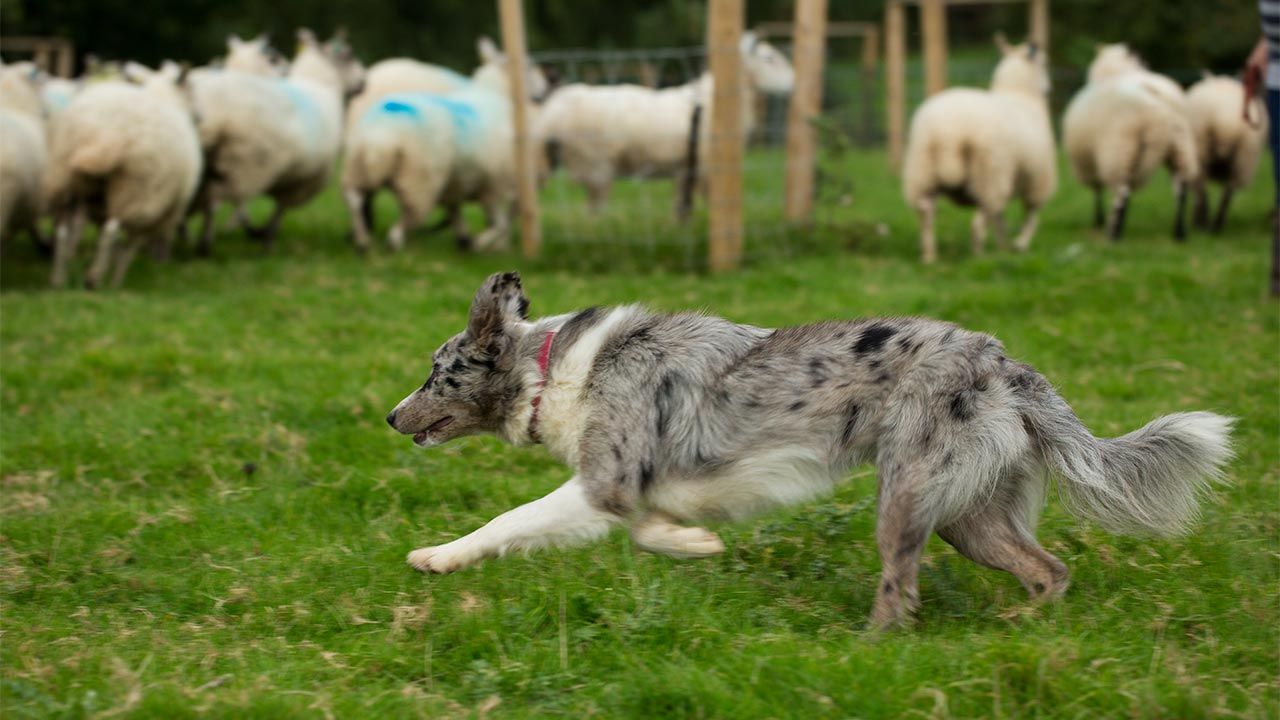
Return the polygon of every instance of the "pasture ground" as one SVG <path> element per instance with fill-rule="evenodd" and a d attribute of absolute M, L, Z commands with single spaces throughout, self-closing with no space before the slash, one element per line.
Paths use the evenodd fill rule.
<path fill-rule="evenodd" d="M 1278 304 L 1265 296 L 1270 188 L 1265 173 L 1237 203 L 1224 236 L 1195 233 L 1184 246 L 1168 239 L 1172 199 L 1164 179 L 1135 196 L 1126 241 L 1112 247 L 1089 228 L 1091 198 L 1065 176 L 1030 254 L 968 255 L 967 214 L 944 208 L 939 265 L 917 264 L 916 226 L 879 154 L 856 152 L 841 161 L 855 180 L 852 206 L 824 211 L 813 233 L 777 229 L 781 193 L 753 194 L 750 261 L 741 273 L 714 278 L 690 272 L 704 252 L 664 228 L 665 200 L 637 218 L 633 188 L 619 188 L 616 225 L 590 243 L 575 244 L 569 199 L 549 205 L 545 259 L 460 255 L 444 237 L 416 236 L 405 253 L 357 257 L 346 244 L 346 215 L 335 191 L 289 218 L 272 255 L 227 231 L 212 260 L 138 261 L 122 293 L 48 292 L 47 266 L 24 241 L 10 243 L 0 270 L 0 421 L 4 427 L 0 468 L 0 701 L 7 717 L 449 717 L 455 716 L 822 717 L 1274 717 L 1280 704 L 1280 512 Z M 833 498 L 719 530 L 730 550 L 716 559 L 684 563 L 635 552 L 621 531 L 594 547 L 501 559 L 448 577 L 422 577 L 403 564 L 408 549 L 450 539 L 562 482 L 568 474 L 543 452 L 475 438 L 422 452 L 386 427 L 382 415 L 427 376 L 430 350 L 463 325 L 470 296 L 487 272 L 520 267 L 536 314 L 638 300 L 663 309 L 698 308 L 765 326 L 869 315 L 926 314 L 992 333 L 1049 377 L 1097 435 L 1120 435 L 1163 413 L 1206 407 L 1240 417 L 1231 481 L 1205 504 L 1203 522 L 1189 537 L 1167 540 L 1116 537 L 1074 520 L 1051 497 L 1038 537 L 1073 569 L 1072 588 L 1056 605 L 1031 606 L 1012 577 L 975 566 L 934 538 L 920 580 L 923 604 L 916 630 L 880 637 L 864 630 L 880 569 L 873 542 L 875 471 L 861 467 Z M 778 157 L 755 152 L 749 184 L 778 177 Z M 657 229 L 640 245 L 621 239 L 638 219 Z"/>

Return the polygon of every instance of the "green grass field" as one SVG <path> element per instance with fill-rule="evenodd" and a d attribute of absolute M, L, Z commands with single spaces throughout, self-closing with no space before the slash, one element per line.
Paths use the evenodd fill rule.
<path fill-rule="evenodd" d="M 1030 254 L 969 256 L 965 213 L 944 209 L 938 266 L 919 266 L 914 223 L 878 153 L 852 153 L 827 170 L 852 179 L 850 206 L 823 208 L 812 233 L 781 228 L 778 157 L 751 155 L 748 262 L 740 274 L 699 275 L 703 246 L 669 223 L 669 191 L 619 188 L 620 211 L 597 222 L 579 216 L 573 190 L 548 188 L 545 258 L 461 255 L 445 237 L 414 237 L 407 252 L 358 258 L 345 243 L 346 216 L 334 191 L 290 218 L 273 254 L 225 232 L 212 260 L 136 263 L 123 292 L 47 292 L 47 266 L 25 242 L 10 243 L 0 270 L 0 414 L 3 424 L 0 519 L 0 699 L 5 717 L 550 717 L 1276 717 L 1280 703 L 1280 362 L 1280 312 L 1265 292 L 1270 186 L 1263 175 L 1236 204 L 1227 234 L 1170 241 L 1172 196 L 1164 179 L 1135 196 L 1126 241 L 1110 246 L 1089 228 L 1091 198 L 1065 177 Z M 864 630 L 880 571 L 873 540 L 875 471 L 861 467 L 833 498 L 738 525 L 718 527 L 730 550 L 714 560 L 683 562 L 634 552 L 622 531 L 593 547 L 496 560 L 450 576 L 422 577 L 403 564 L 406 551 L 469 531 L 503 510 L 547 492 L 568 477 L 540 448 L 513 449 L 485 437 L 422 452 L 386 427 L 383 414 L 426 377 L 431 350 L 463 326 L 470 297 L 487 272 L 520 267 L 536 314 L 636 300 L 664 309 L 699 308 L 763 326 L 882 314 L 926 314 L 996 334 L 1012 354 L 1044 371 L 1097 435 L 1121 434 L 1165 412 L 1204 408 L 1240 417 L 1231 481 L 1205 504 L 1203 523 L 1189 537 L 1167 540 L 1116 537 L 1074 520 L 1051 497 L 1038 537 L 1073 570 L 1072 587 L 1056 605 L 1030 605 L 1014 578 L 973 565 L 934 538 L 920 580 L 923 604 L 915 630 L 880 637 Z"/>

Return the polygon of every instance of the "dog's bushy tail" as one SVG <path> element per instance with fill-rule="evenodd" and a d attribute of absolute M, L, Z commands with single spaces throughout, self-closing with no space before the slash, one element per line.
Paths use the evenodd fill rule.
<path fill-rule="evenodd" d="M 1093 520 L 1114 533 L 1172 535 L 1187 531 L 1199 515 L 1198 496 L 1215 482 L 1223 480 L 1223 467 L 1233 456 L 1229 438 L 1234 419 L 1208 412 L 1187 412 L 1163 416 L 1124 436 L 1108 439 L 1094 437 L 1060 396 L 1041 377 L 1024 412 L 1045 465 L 1061 479 L 1059 484 L 1069 507 L 1076 513 Z"/>

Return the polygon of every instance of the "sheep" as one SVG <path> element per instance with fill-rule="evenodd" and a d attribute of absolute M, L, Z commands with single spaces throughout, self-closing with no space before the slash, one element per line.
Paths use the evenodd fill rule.
<path fill-rule="evenodd" d="M 341 143 L 343 81 L 336 67 L 309 31 L 299 31 L 300 49 L 286 78 L 268 78 L 230 70 L 204 73 L 193 82 L 195 105 L 200 117 L 200 135 L 206 158 L 206 176 L 195 209 L 204 215 L 197 253 L 206 254 L 211 250 L 213 229 L 212 216 L 218 204 L 226 200 L 237 206 L 264 193 L 273 198 L 275 206 L 271 217 L 262 228 L 249 228 L 251 234 L 271 246 L 285 211 L 308 201 L 325 187 Z"/>
<path fill-rule="evenodd" d="M 1140 60 L 1122 45 L 1102 46 L 1089 71 L 1090 80 L 1075 96 L 1066 109 L 1063 120 L 1064 147 L 1077 179 L 1094 190 L 1094 227 L 1106 227 L 1107 236 L 1114 242 L 1122 237 L 1129 195 L 1142 186 L 1162 163 L 1173 174 L 1177 203 L 1174 228 L 1174 239 L 1185 239 L 1185 198 L 1187 188 L 1198 179 L 1199 165 L 1184 92 L 1174 81 L 1145 69 Z M 1114 195 L 1109 219 L 1104 218 L 1103 190 L 1109 187 Z"/>
<path fill-rule="evenodd" d="M 935 228 L 937 195 L 946 195 L 958 204 L 977 207 L 970 227 L 973 253 L 982 253 L 989 227 L 999 248 L 1004 249 L 1003 210 L 1016 196 L 1024 206 L 1024 222 L 1013 244 L 1016 250 L 1028 251 L 1037 226 L 1039 210 L 1057 190 L 1056 153 L 1047 102 L 1049 83 L 1045 54 L 1033 43 L 1011 46 L 999 35 L 996 41 L 1002 55 L 993 75 L 990 89 L 953 88 L 931 97 L 916 111 L 911 123 L 903 167 L 903 191 L 906 202 L 920 214 L 922 261 L 929 264 L 937 259 Z"/>
<path fill-rule="evenodd" d="M 278 53 L 270 45 L 265 32 L 246 42 L 234 33 L 227 36 L 227 54 L 222 64 L 223 69 L 270 77 L 283 76 L 287 71 L 286 64 Z"/>
<path fill-rule="evenodd" d="M 40 243 L 37 224 L 43 205 L 42 182 L 47 160 L 43 103 L 35 85 L 37 70 L 30 62 L 0 67 L 0 243 L 8 238 L 12 230 L 26 230 Z"/>
<path fill-rule="evenodd" d="M 372 194 L 383 187 L 395 193 L 401 214 L 388 233 L 388 245 L 394 250 L 402 249 L 406 234 L 421 224 L 437 203 L 447 209 L 443 224 L 452 225 L 460 245 L 470 245 L 460 207 L 465 202 L 478 202 L 483 205 L 488 226 L 474 239 L 476 249 L 506 248 L 510 226 L 510 209 L 515 197 L 514 142 L 505 57 L 487 37 L 478 42 L 482 63 L 471 79 L 449 93 L 409 92 L 386 95 L 368 107 L 350 128 L 342 182 L 343 194 L 352 216 L 354 243 L 363 253 L 370 245 Z M 542 74 L 530 65 L 531 93 L 536 93 Z M 370 88 L 383 87 L 382 80 L 370 72 Z"/>
<path fill-rule="evenodd" d="M 85 220 L 101 224 L 96 257 L 85 277 L 86 288 L 102 287 L 107 272 L 114 267 L 110 284 L 120 286 L 135 253 L 144 242 L 166 245 L 185 216 L 200 179 L 202 156 L 188 98 L 182 85 L 186 71 L 168 62 L 156 73 L 131 63 L 125 75 L 141 84 L 110 81 L 91 84 L 74 98 L 52 130 L 51 159 L 44 188 L 56 221 L 53 287 L 65 286 L 68 262 L 74 257 Z"/>
<path fill-rule="evenodd" d="M 1255 97 L 1247 102 L 1243 84 L 1232 77 L 1207 75 L 1187 91 L 1187 105 L 1202 173 L 1195 185 L 1195 223 L 1201 227 L 1208 227 L 1208 200 L 1205 180 L 1212 180 L 1222 184 L 1222 195 L 1211 229 L 1215 234 L 1222 230 L 1233 192 L 1247 186 L 1252 179 L 1259 163 L 1268 128 L 1267 114 L 1261 101 Z"/>
<path fill-rule="evenodd" d="M 599 212 L 605 206 L 613 181 L 621 177 L 676 177 L 680 182 L 688 171 L 691 121 L 695 108 L 701 106 L 705 117 L 710 115 L 714 81 L 709 72 L 684 85 L 661 89 L 629 84 L 606 86 L 571 84 L 555 90 L 540 109 L 534 130 L 553 165 L 563 165 L 574 180 L 585 187 L 592 212 Z M 741 104 L 743 141 L 754 130 L 757 93 L 788 94 L 794 85 L 794 71 L 784 55 L 749 31 L 739 41 L 743 61 L 742 100 Z M 702 122 L 698 144 L 704 154 L 709 147 L 710 122 Z"/>

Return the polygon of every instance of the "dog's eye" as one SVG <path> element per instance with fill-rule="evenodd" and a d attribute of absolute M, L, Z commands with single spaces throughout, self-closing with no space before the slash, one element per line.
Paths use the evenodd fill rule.
<path fill-rule="evenodd" d="M 426 390 L 430 388 L 434 383 L 437 377 L 438 373 L 438 368 L 435 366 L 433 366 L 432 371 L 428 378 L 424 383 L 420 389 L 421 390 Z"/>

